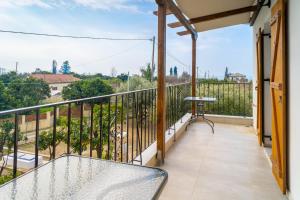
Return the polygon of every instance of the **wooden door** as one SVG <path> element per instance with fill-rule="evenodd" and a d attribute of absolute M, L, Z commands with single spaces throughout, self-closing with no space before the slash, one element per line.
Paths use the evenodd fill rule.
<path fill-rule="evenodd" d="M 262 56 L 263 46 L 262 41 L 263 43 L 263 38 L 261 29 L 259 29 L 259 31 L 256 36 L 256 44 L 257 64 L 257 80 L 256 84 L 257 100 L 257 133 L 259 145 L 262 145 L 262 124 L 263 118 L 262 113 L 262 104 L 263 106 L 262 97 L 262 90 L 263 84 L 262 70 L 263 63 L 262 65 L 263 60 Z"/>
<path fill-rule="evenodd" d="M 285 34 L 285 5 L 284 0 L 277 0 L 276 4 L 272 7 L 271 30 L 271 54 L 272 58 L 271 63 L 271 75 L 270 79 L 271 83 L 272 118 L 272 154 L 271 158 L 272 162 L 272 169 L 273 173 L 282 192 L 285 193 L 286 191 L 286 57 L 285 53 L 286 49 Z"/>

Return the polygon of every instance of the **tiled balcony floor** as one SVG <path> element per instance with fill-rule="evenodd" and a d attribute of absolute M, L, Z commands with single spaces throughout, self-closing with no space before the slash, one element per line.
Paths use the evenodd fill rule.
<path fill-rule="evenodd" d="M 271 168 L 262 148 L 258 146 L 257 138 L 251 127 L 221 124 L 216 124 L 215 133 L 213 136 L 210 127 L 203 123 L 197 122 L 189 126 L 187 131 L 167 153 L 165 163 L 161 168 L 165 169 L 169 174 L 169 179 L 165 188 L 160 197 L 161 200 L 174 200 L 178 199 L 187 200 L 191 199 L 216 200 L 279 200 L 283 198 L 276 184 L 271 172 Z"/>

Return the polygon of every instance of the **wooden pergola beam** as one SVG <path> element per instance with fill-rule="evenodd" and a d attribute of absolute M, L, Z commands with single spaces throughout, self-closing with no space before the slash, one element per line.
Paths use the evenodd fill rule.
<path fill-rule="evenodd" d="M 253 14 L 249 22 L 251 27 L 252 26 L 253 26 L 260 12 L 260 11 L 264 5 L 265 0 L 258 0 L 257 6 L 256 9 Z M 269 3 L 267 4 L 270 4 L 270 0 Z"/>
<path fill-rule="evenodd" d="M 197 59 L 196 60 L 197 53 L 196 55 L 197 47 L 197 38 L 196 38 L 192 36 L 192 96 L 195 97 L 196 95 L 196 61 Z M 196 114 L 196 106 L 194 101 L 192 104 L 192 115 L 195 116 Z"/>
<path fill-rule="evenodd" d="M 176 17 L 179 21 L 187 30 L 188 31 L 193 35 L 193 37 L 197 38 L 198 36 L 197 32 L 186 17 L 183 15 L 181 11 L 178 7 L 174 2 L 173 0 L 165 0 L 167 3 L 168 7 L 170 10 Z"/>
<path fill-rule="evenodd" d="M 167 7 L 166 14 L 166 15 L 170 15 L 173 14 Z M 158 11 L 153 11 L 153 14 L 157 16 L 158 16 Z"/>
<path fill-rule="evenodd" d="M 183 36 L 191 34 L 191 32 L 186 30 L 186 31 L 177 32 L 177 33 L 179 36 Z"/>
<path fill-rule="evenodd" d="M 188 21 L 189 24 L 194 24 L 207 21 L 213 20 L 217 19 L 231 16 L 244 13 L 256 11 L 258 7 L 259 6 L 247 6 L 249 7 L 245 7 L 232 10 L 222 12 L 209 15 L 193 18 Z M 167 25 L 171 28 L 176 28 L 182 26 L 183 26 L 181 22 L 174 22 Z"/>
<path fill-rule="evenodd" d="M 158 45 L 157 78 L 157 116 L 157 121 L 156 125 L 157 131 L 157 158 L 158 164 L 163 164 L 165 156 L 165 141 L 166 119 L 166 83 L 165 79 L 166 73 L 166 13 L 167 7 L 166 0 L 156 0 L 158 7 Z"/>

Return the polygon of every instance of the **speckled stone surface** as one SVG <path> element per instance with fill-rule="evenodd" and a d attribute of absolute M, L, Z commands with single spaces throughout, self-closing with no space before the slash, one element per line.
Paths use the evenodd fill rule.
<path fill-rule="evenodd" d="M 18 200 L 45 200 L 49 199 L 62 200 L 66 200 L 70 199 L 75 200 L 86 199 L 84 200 L 97 199 L 107 199 L 111 200 L 116 199 L 126 199 L 135 200 L 150 199 L 154 198 L 163 186 L 167 178 L 167 174 L 162 170 L 118 163 L 94 159 L 75 156 L 65 156 L 55 160 L 20 177 L 7 184 L 0 187 L 0 199 L 3 200 L 13 199 Z"/>

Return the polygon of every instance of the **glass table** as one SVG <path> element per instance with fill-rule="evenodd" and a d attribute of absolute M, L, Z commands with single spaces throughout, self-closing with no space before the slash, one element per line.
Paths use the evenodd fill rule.
<path fill-rule="evenodd" d="M 205 103 L 214 103 L 216 100 L 216 98 L 212 97 L 193 97 L 192 96 L 184 98 L 184 101 L 188 101 L 196 104 L 196 112 L 195 116 L 191 116 L 191 119 L 189 121 L 189 125 L 194 119 L 198 119 L 196 118 L 201 117 L 203 120 L 205 122 L 211 127 L 212 131 L 213 134 L 214 132 L 214 122 L 205 117 L 205 113 L 204 109 Z"/>
<path fill-rule="evenodd" d="M 70 200 L 78 200 L 82 199 L 87 200 L 93 199 L 98 200 L 110 200 L 121 199 L 140 200 L 157 199 L 165 184 L 168 176 L 166 172 L 160 169 L 119 163 L 97 159 L 69 155 L 61 157 L 53 160 L 48 163 L 37 168 L 11 181 L 0 187 L 0 200 L 10 199 L 19 200 L 45 200 L 49 199 Z"/>

